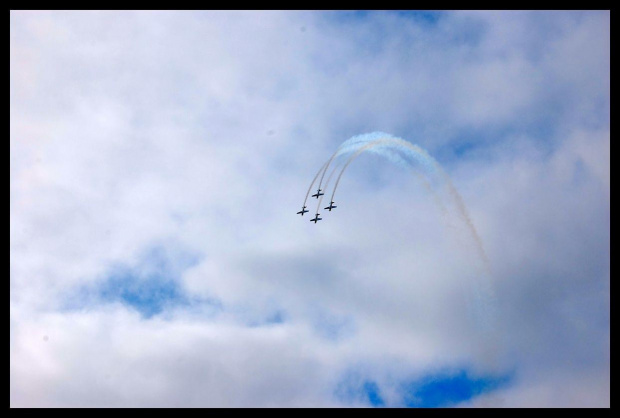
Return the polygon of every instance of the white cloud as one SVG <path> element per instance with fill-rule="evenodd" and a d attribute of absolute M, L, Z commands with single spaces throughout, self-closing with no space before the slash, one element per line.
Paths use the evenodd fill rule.
<path fill-rule="evenodd" d="M 338 13 L 304 12 L 11 12 L 11 406 L 319 406 L 342 404 L 335 392 L 346 371 L 359 366 L 382 385 L 389 404 L 399 404 L 390 382 L 447 367 L 515 371 L 517 379 L 500 394 L 505 405 L 609 405 L 609 234 L 610 202 L 609 59 L 609 13 L 447 13 L 431 24 L 388 13 L 345 19 Z M 392 132 L 426 148 L 442 162 L 463 195 L 492 264 L 498 314 L 491 365 L 472 309 L 479 268 L 470 238 L 454 220 L 444 218 L 417 179 L 374 156 L 362 156 L 349 168 L 338 190 L 337 209 L 316 226 L 294 215 L 317 168 L 349 136 L 373 130 Z M 218 299 L 222 312 L 207 315 L 198 305 L 178 306 L 148 320 L 120 302 L 85 304 L 78 310 L 66 310 L 66 300 L 80 289 L 103 282 L 117 265 L 144 270 L 143 254 L 154 246 L 166 249 L 173 264 L 177 254 L 193 254 L 199 262 L 174 276 L 188 297 Z M 564 378 L 571 383 L 565 394 L 554 386 Z M 590 384 L 601 390 L 578 392 Z M 283 324 L 268 319 L 282 314 Z M 456 152 L 464 143 L 474 148 Z"/>

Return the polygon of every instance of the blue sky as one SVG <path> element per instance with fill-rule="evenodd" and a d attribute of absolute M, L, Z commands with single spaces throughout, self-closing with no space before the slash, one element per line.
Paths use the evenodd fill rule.
<path fill-rule="evenodd" d="M 351 403 L 355 402 L 368 403 L 373 407 L 428 408 L 441 408 L 454 406 L 484 394 L 489 394 L 510 384 L 512 374 L 508 373 L 502 376 L 491 376 L 483 377 L 470 375 L 466 370 L 456 368 L 450 371 L 434 372 L 400 381 L 390 382 L 388 390 L 395 392 L 396 400 L 388 406 L 381 389 L 387 385 L 371 380 L 366 380 L 358 372 L 350 371 L 345 374 L 336 391 L 337 396 L 345 402 Z"/>
<path fill-rule="evenodd" d="M 535 406 L 610 406 L 610 12 L 508 11 L 279 12 L 11 11 L 10 126 L 11 156 L 10 391 L 11 407 L 148 406 L 530 407 Z M 441 164 L 461 196 L 490 264 L 486 274 L 470 230 L 451 207 L 438 205 L 448 192 L 437 183 L 430 192 L 419 178 L 378 155 L 365 153 L 353 162 L 339 183 L 335 209 L 316 225 L 295 214 L 315 173 L 344 140 L 373 130 L 386 132 L 423 147 Z"/>

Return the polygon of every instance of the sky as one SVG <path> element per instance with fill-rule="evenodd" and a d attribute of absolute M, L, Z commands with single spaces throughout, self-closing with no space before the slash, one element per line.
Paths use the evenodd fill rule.
<path fill-rule="evenodd" d="M 493 12 L 145 11 L 10 11 L 10 407 L 610 407 L 610 11 Z M 414 169 L 404 169 L 373 153 L 360 154 L 341 178 L 334 212 L 321 211 L 322 222 L 308 223 L 317 201 L 310 197 L 309 214 L 297 216 L 312 178 L 342 142 L 358 134 L 383 131 L 422 147 L 441 165 L 460 195 L 488 260 L 487 270 L 464 220 L 446 213 Z"/>

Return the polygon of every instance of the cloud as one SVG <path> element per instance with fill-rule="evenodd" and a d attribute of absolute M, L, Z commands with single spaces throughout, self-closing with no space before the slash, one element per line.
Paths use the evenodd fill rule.
<path fill-rule="evenodd" d="M 610 12 L 444 12 L 433 14 L 310 12 L 110 12 L 12 12 L 11 17 L 11 225 L 11 406 L 399 406 L 416 393 L 400 389 L 427 376 L 467 376 L 471 381 L 511 375 L 509 384 L 457 400 L 446 394 L 442 405 L 483 406 L 609 406 L 610 72 Z M 368 131 L 385 131 L 424 147 L 443 165 L 464 199 L 491 262 L 495 329 L 488 336 L 477 318 L 480 265 L 470 237 L 459 221 L 443 215 L 418 178 L 375 155 L 362 155 L 348 168 L 338 188 L 337 209 L 317 225 L 294 215 L 315 172 L 343 140 Z M 354 396 L 343 396 L 343 382 L 354 375 Z"/>

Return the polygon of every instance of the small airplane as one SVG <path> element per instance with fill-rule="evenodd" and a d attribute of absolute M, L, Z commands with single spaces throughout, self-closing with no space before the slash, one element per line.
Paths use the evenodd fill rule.
<path fill-rule="evenodd" d="M 303 206 L 301 211 L 297 212 L 297 214 L 301 214 L 299 215 L 303 216 L 303 214 L 308 212 L 308 210 L 306 210 L 306 206 L 305 205 Z"/>
<path fill-rule="evenodd" d="M 314 218 L 309 221 L 313 222 L 312 221 L 316 223 L 314 224 L 318 223 L 316 222 L 323 219 L 318 217 L 319 215 L 319 213 L 317 213 L 315 217 L 316 218 Z"/>
<path fill-rule="evenodd" d="M 319 188 L 317 191 L 317 193 L 312 195 L 312 197 L 316 197 L 318 200 L 319 196 L 325 195 L 323 194 L 325 193 L 321 193 L 321 189 Z"/>
<path fill-rule="evenodd" d="M 329 206 L 324 208 L 325 209 L 329 210 L 331 212 L 332 208 L 333 209 L 338 207 L 332 204 L 334 204 L 334 200 L 333 202 L 332 200 Z"/>

